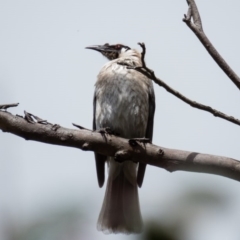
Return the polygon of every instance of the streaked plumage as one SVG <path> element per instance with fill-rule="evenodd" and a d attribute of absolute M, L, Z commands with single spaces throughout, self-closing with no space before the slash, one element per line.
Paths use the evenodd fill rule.
<path fill-rule="evenodd" d="M 155 100 L 153 86 L 151 80 L 137 71 L 129 69 L 121 64 L 125 63 L 129 66 L 141 66 L 141 55 L 138 51 L 120 44 L 114 45 L 106 44 L 102 46 L 92 46 L 88 48 L 99 51 L 111 61 L 104 65 L 97 77 L 97 81 L 95 85 L 94 106 L 93 129 L 99 129 L 108 127 L 116 133 L 125 138 L 137 138 L 146 137 L 152 139 L 154 111 L 155 111 Z M 107 160 L 109 168 L 107 187 L 103 204 L 98 221 L 98 229 L 109 233 L 114 232 L 133 233 L 141 232 L 142 228 L 142 221 L 139 204 L 137 184 L 141 187 L 145 171 L 146 164 L 137 164 L 131 161 L 127 161 L 123 163 L 115 162 L 113 158 L 105 156 L 95 153 L 97 171 L 99 186 L 102 186 L 104 182 L 104 165 Z"/>

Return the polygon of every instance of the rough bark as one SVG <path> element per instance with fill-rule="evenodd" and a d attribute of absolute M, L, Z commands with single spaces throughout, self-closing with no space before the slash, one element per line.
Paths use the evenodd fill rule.
<path fill-rule="evenodd" d="M 170 172 L 179 171 L 179 170 L 214 174 L 227 177 L 236 180 L 240 181 L 240 162 L 234 159 L 225 157 L 199 153 L 166 148 L 147 143 L 143 143 L 136 141 L 131 141 L 106 133 L 95 132 L 76 125 L 80 129 L 68 129 L 55 124 L 54 125 L 31 114 L 30 115 L 31 121 L 29 118 L 29 113 L 25 113 L 25 117 L 15 116 L 8 112 L 4 111 L 0 111 L 0 129 L 4 132 L 8 132 L 14 134 L 27 140 L 31 140 L 51 144 L 72 147 L 87 151 L 94 151 L 105 155 L 114 156 L 117 161 L 131 160 L 138 162 L 143 162 L 158 167 L 163 168 Z"/>

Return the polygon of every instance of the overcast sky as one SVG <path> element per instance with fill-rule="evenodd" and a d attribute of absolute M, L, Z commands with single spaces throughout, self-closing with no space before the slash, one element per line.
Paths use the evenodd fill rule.
<path fill-rule="evenodd" d="M 225 113 L 240 119 L 239 103 L 240 99 L 239 91 L 212 59 L 190 29 L 182 22 L 183 14 L 187 12 L 186 0 L 164 1 L 119 1 L 43 0 L 39 1 L 21 0 L 1 1 L 0 19 L 0 104 L 20 102 L 19 107 L 8 111 L 20 115 L 25 110 L 51 122 L 71 128 L 73 122 L 91 129 L 92 121 L 92 101 L 96 76 L 106 61 L 99 53 L 85 49 L 87 45 L 110 43 L 120 43 L 139 49 L 137 42 L 145 42 L 147 49 L 146 59 L 148 66 L 154 70 L 157 75 L 171 86 L 191 99 L 211 106 Z M 96 223 L 103 199 L 105 187 L 98 189 L 93 153 L 63 147 L 28 141 L 7 133 L 0 132 L 0 219 L 1 239 L 8 240 L 8 233 L 4 232 L 6 223 L 21 226 L 67 206 L 73 206 L 83 212 L 86 216 L 79 226 L 86 239 L 129 239 L 133 237 L 122 235 L 106 235 L 96 230 Z M 201 208 L 192 219 L 183 233 L 184 240 L 194 240 L 207 239 L 216 240 L 223 239 L 240 240 L 240 188 L 238 182 L 218 176 L 184 172 L 169 173 L 162 169 L 148 166 L 143 185 L 139 192 L 141 207 L 144 223 L 153 218 L 163 220 L 170 215 L 174 218 L 177 214 L 173 209 L 189 191 L 204 191 L 220 194 L 226 201 L 225 205 L 218 209 Z M 165 147 L 225 156 L 240 160 L 240 130 L 239 126 L 214 117 L 208 113 L 192 108 L 154 84 L 156 97 L 156 110 L 153 143 Z M 227 1 L 219 0 L 197 1 L 201 15 L 204 29 L 209 38 L 232 68 L 239 74 L 240 50 L 239 44 L 240 2 L 236 0 Z"/>

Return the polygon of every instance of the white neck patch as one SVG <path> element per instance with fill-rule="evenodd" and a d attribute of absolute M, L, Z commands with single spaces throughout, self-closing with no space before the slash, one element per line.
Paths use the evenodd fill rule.
<path fill-rule="evenodd" d="M 131 49 L 127 47 L 122 47 L 121 50 L 120 54 L 127 52 L 127 51 Z"/>

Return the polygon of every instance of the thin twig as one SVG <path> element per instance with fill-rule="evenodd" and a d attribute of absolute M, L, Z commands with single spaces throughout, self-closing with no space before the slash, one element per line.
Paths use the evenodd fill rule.
<path fill-rule="evenodd" d="M 19 103 L 15 103 L 13 104 L 6 104 L 0 105 L 0 110 L 6 110 L 11 107 L 16 107 L 20 104 Z"/>
<path fill-rule="evenodd" d="M 218 65 L 232 81 L 237 87 L 240 91 L 240 78 L 226 62 L 218 52 L 207 37 L 204 32 L 202 28 L 202 25 L 200 15 L 195 2 L 194 0 L 187 0 L 188 6 L 189 4 L 188 13 L 183 15 L 184 16 L 183 20 L 186 24 L 195 34 L 201 42 L 205 48 L 215 61 Z M 193 18 L 193 22 L 192 23 L 191 18 Z"/>
<path fill-rule="evenodd" d="M 146 68 L 145 57 L 146 52 L 146 48 L 144 43 L 140 43 L 139 41 L 138 46 L 139 44 L 142 49 L 141 57 L 142 63 L 142 67 Z"/>
<path fill-rule="evenodd" d="M 24 116 L 25 114 L 24 119 L 26 120 L 30 123 L 34 123 L 47 124 L 51 124 L 46 121 L 48 120 L 44 120 L 39 117 L 27 112 L 28 111 L 24 111 Z"/>
<path fill-rule="evenodd" d="M 77 124 L 73 123 L 72 124 L 72 125 L 82 130 L 84 130 L 93 131 L 91 130 Z"/>
<path fill-rule="evenodd" d="M 193 17 L 193 21 L 196 27 L 197 27 L 199 31 L 203 31 L 203 29 L 200 15 L 196 4 L 194 0 L 187 0 L 187 2 L 189 6 L 188 13 L 187 12 L 188 20 L 191 20 L 191 17 Z"/>
<path fill-rule="evenodd" d="M 238 125 L 240 125 L 240 120 L 221 112 L 209 106 L 201 104 L 186 97 L 182 94 L 172 88 L 168 85 L 162 80 L 156 77 L 154 71 L 150 69 L 146 66 L 144 58 L 146 52 L 146 48 L 144 43 L 141 43 L 140 47 L 141 46 L 144 53 L 142 56 L 143 65 L 145 64 L 145 67 L 136 67 L 126 66 L 130 69 L 133 69 L 138 71 L 154 81 L 155 83 L 164 88 L 170 93 L 177 97 L 186 103 L 195 108 L 206 111 L 213 114 L 215 117 L 219 117 L 226 120 Z"/>

